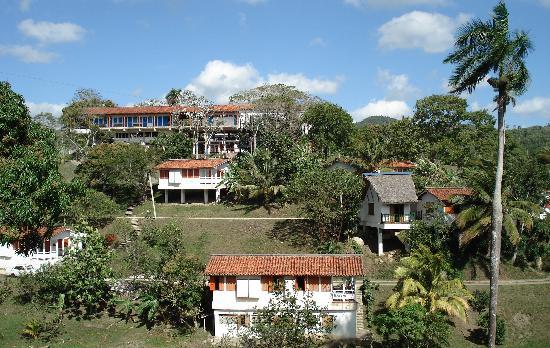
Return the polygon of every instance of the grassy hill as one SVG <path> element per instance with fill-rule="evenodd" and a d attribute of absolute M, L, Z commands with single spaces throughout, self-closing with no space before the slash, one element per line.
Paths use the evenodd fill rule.
<path fill-rule="evenodd" d="M 383 125 L 398 121 L 396 119 L 386 116 L 370 116 L 355 124 L 359 128 L 360 128 L 367 125 Z"/>
<path fill-rule="evenodd" d="M 510 135 L 514 137 L 528 150 L 530 154 L 537 154 L 541 149 L 546 148 L 550 148 L 550 124 L 545 126 L 535 126 L 524 128 L 517 128 L 511 129 L 507 131 Z"/>

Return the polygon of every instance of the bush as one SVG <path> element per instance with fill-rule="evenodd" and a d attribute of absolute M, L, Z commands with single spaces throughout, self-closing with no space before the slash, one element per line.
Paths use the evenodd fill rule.
<path fill-rule="evenodd" d="M 68 218 L 68 222 L 74 224 L 83 221 L 94 227 L 99 228 L 103 227 L 112 222 L 119 209 L 118 205 L 108 196 L 101 192 L 96 191 L 92 189 L 86 189 L 83 195 L 73 201 L 68 209 L 67 218 Z"/>
<path fill-rule="evenodd" d="M 472 294 L 473 296 L 469 301 L 472 308 L 479 313 L 483 312 L 485 310 L 489 307 L 490 299 L 490 295 L 488 291 L 479 290 L 475 290 Z"/>
<path fill-rule="evenodd" d="M 374 319 L 376 330 L 384 339 L 384 346 L 411 347 L 436 348 L 449 346 L 448 340 L 451 332 L 450 326 L 441 313 L 430 313 L 421 304 L 409 304 L 399 308 L 389 310 L 384 313 L 376 315 Z"/>
<path fill-rule="evenodd" d="M 506 321 L 497 315 L 496 331 L 495 342 L 498 345 L 503 345 L 505 341 L 506 331 Z M 483 335 L 484 343 L 488 343 L 489 319 L 489 315 L 488 311 L 484 311 L 478 318 L 478 324 L 484 331 Z"/>

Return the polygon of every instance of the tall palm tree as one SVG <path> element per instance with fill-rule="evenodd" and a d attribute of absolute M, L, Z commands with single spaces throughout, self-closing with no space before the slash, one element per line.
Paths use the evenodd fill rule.
<path fill-rule="evenodd" d="M 399 279 L 396 290 L 386 301 L 386 308 L 396 308 L 405 306 L 411 303 L 418 303 L 424 306 L 429 312 L 442 312 L 448 315 L 458 317 L 465 320 L 466 316 L 466 312 L 469 308 L 468 299 L 472 296 L 465 287 L 461 280 L 457 278 L 450 279 L 448 272 L 451 268 L 445 259 L 441 254 L 434 254 L 426 247 L 421 245 L 418 249 L 412 252 L 411 256 L 401 259 L 401 265 L 396 268 L 395 276 Z"/>
<path fill-rule="evenodd" d="M 491 264 L 489 324 L 489 347 L 495 347 L 497 294 L 498 290 L 498 273 L 500 256 L 501 234 L 503 220 L 501 196 L 505 134 L 504 117 L 507 105 L 515 102 L 514 97 L 524 93 L 529 79 L 529 73 L 525 64 L 525 58 L 532 49 L 532 44 L 527 34 L 522 31 L 510 32 L 508 24 L 508 11 L 504 2 L 500 1 L 494 8 L 492 20 L 485 22 L 476 18 L 460 28 L 454 50 L 443 62 L 457 64 L 449 81 L 454 93 L 460 93 L 466 91 L 471 93 L 488 75 L 492 75 L 487 81 L 497 93 L 495 99 L 498 111 L 498 155 L 495 185 L 493 196 L 491 247 Z"/>

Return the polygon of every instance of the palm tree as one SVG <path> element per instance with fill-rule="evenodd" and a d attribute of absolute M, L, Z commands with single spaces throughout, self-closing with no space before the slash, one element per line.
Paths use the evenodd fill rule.
<path fill-rule="evenodd" d="M 472 296 L 465 287 L 461 280 L 457 278 L 449 279 L 449 272 L 451 268 L 449 264 L 441 254 L 434 254 L 426 247 L 421 245 L 418 249 L 412 252 L 411 256 L 401 259 L 401 265 L 396 268 L 395 275 L 399 280 L 395 292 L 386 300 L 386 307 L 391 309 L 405 306 L 411 303 L 418 303 L 424 306 L 429 312 L 442 312 L 450 316 L 454 316 L 465 320 L 466 316 L 466 312 L 469 308 L 468 299 Z"/>
<path fill-rule="evenodd" d="M 516 102 L 514 97 L 524 93 L 529 79 L 529 73 L 525 64 L 525 58 L 532 49 L 532 44 L 526 33 L 522 31 L 510 32 L 508 24 L 508 12 L 504 2 L 500 1 L 494 8 L 492 21 L 483 21 L 475 19 L 467 23 L 459 29 L 454 51 L 443 62 L 457 64 L 449 81 L 454 93 L 470 92 L 490 74 L 492 75 L 487 81 L 497 93 L 495 99 L 498 111 L 498 155 L 495 185 L 492 203 L 491 261 L 489 333 L 489 347 L 495 347 L 496 323 L 496 314 L 501 237 L 503 218 L 501 196 L 505 134 L 504 120 L 507 104 Z"/>
<path fill-rule="evenodd" d="M 182 90 L 180 89 L 172 88 L 167 94 L 165 97 L 167 103 L 171 106 L 178 104 L 179 100 Z"/>

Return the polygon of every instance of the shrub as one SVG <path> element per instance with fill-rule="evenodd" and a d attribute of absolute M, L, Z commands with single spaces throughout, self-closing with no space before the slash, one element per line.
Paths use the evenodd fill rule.
<path fill-rule="evenodd" d="M 472 294 L 473 296 L 469 301 L 472 308 L 479 313 L 483 312 L 483 311 L 489 307 L 490 299 L 490 295 L 488 291 L 479 290 L 475 290 Z"/>
<path fill-rule="evenodd" d="M 497 315 L 496 331 L 495 342 L 498 345 L 503 345 L 505 341 L 506 331 L 506 321 Z M 483 330 L 483 339 L 486 344 L 488 340 L 489 322 L 489 315 L 488 311 L 484 311 L 478 318 L 478 324 Z"/>
<path fill-rule="evenodd" d="M 364 307 L 364 315 L 367 322 L 368 327 L 372 327 L 372 322 L 374 318 L 373 314 L 373 310 L 375 301 L 374 291 L 378 291 L 378 284 L 371 282 L 366 276 L 363 280 L 363 284 L 361 285 L 360 289 L 362 293 L 362 303 Z"/>
<path fill-rule="evenodd" d="M 118 246 L 119 242 L 117 236 L 114 234 L 107 234 L 105 237 L 105 242 L 108 247 L 112 247 L 115 248 Z"/>

